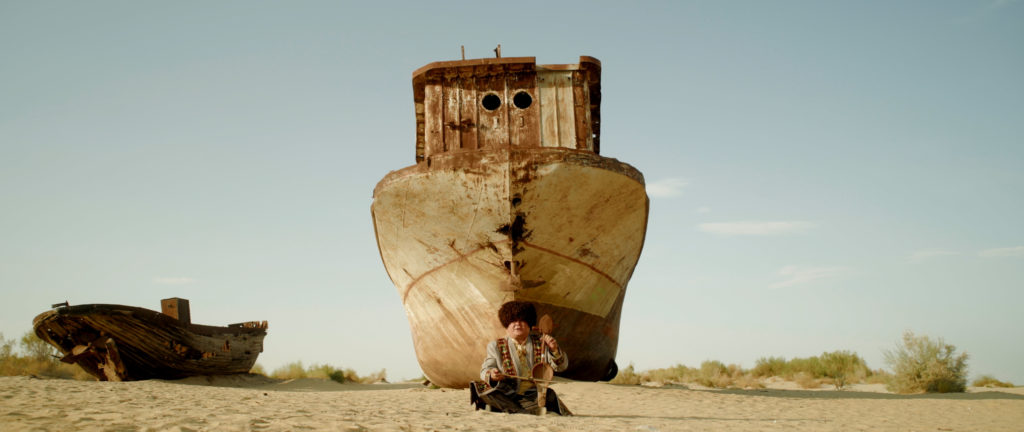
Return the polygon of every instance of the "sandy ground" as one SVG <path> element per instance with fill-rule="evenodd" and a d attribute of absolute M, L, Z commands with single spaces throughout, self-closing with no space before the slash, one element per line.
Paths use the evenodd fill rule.
<path fill-rule="evenodd" d="M 429 389 L 417 384 L 343 385 L 321 380 L 274 381 L 263 377 L 193 378 L 181 381 L 93 382 L 0 376 L 0 431 L 42 430 L 167 431 L 417 430 L 540 431 L 582 430 L 589 431 L 743 431 L 754 430 L 817 431 L 1024 431 L 1024 388 L 999 390 L 975 389 L 963 394 L 903 396 L 886 393 L 880 386 L 858 386 L 845 391 L 772 388 L 764 390 L 713 390 L 674 386 L 650 387 L 612 385 L 604 383 L 558 382 L 552 385 L 577 416 L 571 417 L 496 414 L 471 410 L 468 390 Z"/>

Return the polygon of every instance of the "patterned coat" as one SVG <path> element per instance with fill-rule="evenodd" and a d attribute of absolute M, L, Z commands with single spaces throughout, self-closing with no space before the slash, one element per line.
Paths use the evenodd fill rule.
<path fill-rule="evenodd" d="M 490 370 L 496 368 L 506 375 L 529 377 L 534 366 L 540 362 L 546 362 L 557 372 L 564 371 L 568 366 L 568 359 L 564 350 L 559 350 L 559 356 L 554 358 L 546 345 L 541 342 L 539 337 L 531 334 L 526 343 L 526 364 L 520 364 L 519 356 L 515 352 L 513 341 L 510 337 L 503 337 L 489 343 L 487 349 L 487 355 L 481 367 L 480 376 L 483 382 L 494 386 L 495 382 L 491 381 L 489 375 Z"/>

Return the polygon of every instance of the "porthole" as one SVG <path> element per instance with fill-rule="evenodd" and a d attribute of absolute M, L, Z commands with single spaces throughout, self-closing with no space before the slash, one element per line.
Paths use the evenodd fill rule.
<path fill-rule="evenodd" d="M 514 106 L 520 109 L 525 109 L 531 106 L 532 102 L 532 97 L 528 92 L 524 91 L 520 91 L 513 96 L 513 102 Z"/>
<path fill-rule="evenodd" d="M 485 95 L 482 99 L 481 103 L 484 109 L 491 111 L 498 109 L 501 105 L 501 101 L 500 97 L 493 93 Z"/>

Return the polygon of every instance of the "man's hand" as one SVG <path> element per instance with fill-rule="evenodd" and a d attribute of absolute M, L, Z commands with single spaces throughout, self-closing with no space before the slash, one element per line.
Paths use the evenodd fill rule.
<path fill-rule="evenodd" d="M 499 381 L 504 379 L 505 377 L 500 371 L 499 369 L 493 368 L 492 367 L 489 372 L 490 379 L 494 381 Z"/>
<path fill-rule="evenodd" d="M 545 334 L 540 337 L 541 342 L 545 343 L 553 354 L 559 354 L 559 349 L 556 339 L 547 334 Z"/>

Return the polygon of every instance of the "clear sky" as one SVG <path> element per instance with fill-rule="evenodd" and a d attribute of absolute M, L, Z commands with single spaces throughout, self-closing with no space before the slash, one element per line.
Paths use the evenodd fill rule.
<path fill-rule="evenodd" d="M 428 62 L 459 59 L 462 44 L 468 58 L 489 57 L 500 43 L 505 56 L 535 56 L 540 64 L 575 63 L 580 55 L 596 56 L 603 64 L 602 153 L 638 167 L 646 176 L 651 202 L 646 245 L 625 297 L 617 362 L 646 369 L 717 359 L 751 368 L 760 356 L 803 357 L 841 349 L 854 350 L 876 369 L 906 330 L 942 338 L 970 354 L 970 377 L 985 373 L 1024 385 L 1024 25 L 1024 1 L 880 1 L 464 2 L 0 1 L 0 331 L 10 340 L 30 330 L 32 318 L 55 302 L 128 304 L 158 309 L 161 297 L 189 298 L 194 322 L 214 325 L 265 319 L 271 323 L 260 362 L 268 371 L 293 361 L 333 364 L 367 374 L 385 367 L 391 380 L 420 377 L 404 310 L 377 252 L 369 210 L 373 187 L 386 173 L 414 163 L 415 124 L 410 73 Z"/>

